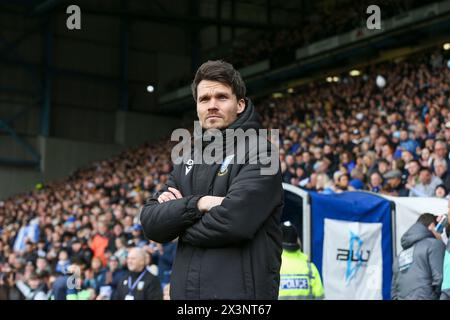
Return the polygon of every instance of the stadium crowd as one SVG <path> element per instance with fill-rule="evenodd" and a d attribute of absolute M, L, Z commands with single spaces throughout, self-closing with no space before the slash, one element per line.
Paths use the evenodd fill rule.
<path fill-rule="evenodd" d="M 312 14 L 306 14 L 297 19 L 290 20 L 291 25 L 287 28 L 279 29 L 275 31 L 266 31 L 255 34 L 244 34 L 226 43 L 220 45 L 221 50 L 211 54 L 211 49 L 204 58 L 212 60 L 219 59 L 233 62 L 234 67 L 239 69 L 270 58 L 272 65 L 282 65 L 294 61 L 295 50 L 335 35 L 344 33 L 365 26 L 368 16 L 366 12 L 367 7 L 374 3 L 364 0 L 358 1 L 352 1 L 351 5 L 345 5 L 336 1 L 318 2 Z M 390 0 L 379 4 L 383 20 L 434 2 L 433 0 L 420 0 L 400 1 Z M 189 74 L 179 75 L 166 85 L 166 90 L 174 90 L 189 83 L 193 75 Z M 247 43 L 252 43 L 251 47 Z"/>
<path fill-rule="evenodd" d="M 369 66 L 357 77 L 342 75 L 339 82 L 329 83 L 322 80 L 298 88 L 281 98 L 265 98 L 255 103 L 262 117 L 264 127 L 280 129 L 280 157 L 283 181 L 308 190 L 326 193 L 336 193 L 352 190 L 365 190 L 399 196 L 448 198 L 450 189 L 449 156 L 450 132 L 450 71 L 440 49 L 396 60 Z M 164 185 L 171 170 L 170 157 L 171 143 L 167 137 L 160 142 L 125 151 L 116 157 L 95 163 L 74 173 L 64 181 L 37 186 L 34 191 L 12 197 L 0 203 L 0 299 L 114 299 L 132 272 L 136 264 L 127 254 L 133 248 L 139 248 L 138 261 L 143 261 L 166 294 L 177 242 L 159 244 L 145 239 L 136 217 L 145 200 Z M 384 77 L 385 85 L 376 82 L 377 74 Z M 67 284 L 74 275 L 74 288 L 67 288 Z"/>
<path fill-rule="evenodd" d="M 269 57 L 273 60 L 282 57 L 293 59 L 296 49 L 338 34 L 344 33 L 358 28 L 365 27 L 368 15 L 366 10 L 372 2 L 364 0 L 352 1 L 351 7 L 335 1 L 329 1 L 325 3 L 318 3 L 313 14 L 307 14 L 295 21 L 291 27 L 271 32 L 264 32 L 256 39 L 252 41 L 253 45 L 249 47 L 246 41 L 241 41 L 237 39 L 234 41 L 228 56 L 229 60 L 234 62 L 235 67 L 244 67 L 265 59 Z M 391 1 L 385 1 L 379 6 L 384 20 L 399 14 L 409 11 L 420 6 L 424 6 L 433 1 L 420 1 L 412 0 L 407 2 Z"/>

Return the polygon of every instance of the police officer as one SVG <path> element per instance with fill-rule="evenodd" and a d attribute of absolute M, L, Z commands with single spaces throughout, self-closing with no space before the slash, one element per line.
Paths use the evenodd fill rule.
<path fill-rule="evenodd" d="M 300 243 L 296 229 L 288 220 L 282 224 L 283 240 L 282 245 L 283 247 L 280 277 L 279 300 L 312 300 L 324 298 L 324 291 L 318 270 L 314 264 L 308 260 L 308 256 L 301 252 Z"/>
<path fill-rule="evenodd" d="M 127 264 L 129 272 L 120 282 L 117 288 L 113 299 L 118 300 L 162 300 L 163 295 L 161 285 L 157 277 L 151 274 L 146 266 L 147 266 L 150 258 L 146 252 L 141 248 L 131 248 L 127 257 Z"/>

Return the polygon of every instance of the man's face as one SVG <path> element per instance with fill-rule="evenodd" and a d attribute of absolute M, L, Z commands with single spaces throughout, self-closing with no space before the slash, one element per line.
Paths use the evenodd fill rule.
<path fill-rule="evenodd" d="M 401 179 L 397 177 L 393 178 L 392 178 L 387 181 L 389 185 L 393 188 L 395 188 L 399 186 L 401 182 Z"/>
<path fill-rule="evenodd" d="M 441 158 L 445 158 L 446 154 L 446 147 L 445 145 L 440 143 L 436 143 L 435 146 L 435 153 Z"/>
<path fill-rule="evenodd" d="M 411 162 L 408 166 L 408 171 L 410 175 L 414 175 L 418 173 L 419 169 L 419 167 L 417 163 L 415 162 Z"/>
<path fill-rule="evenodd" d="M 450 128 L 446 128 L 445 131 L 445 137 L 447 142 L 450 142 Z"/>
<path fill-rule="evenodd" d="M 202 80 L 197 87 L 197 114 L 202 128 L 207 129 L 222 129 L 226 128 L 237 119 L 238 114 L 242 113 L 245 108 L 245 103 L 244 99 L 237 101 L 235 94 L 233 94 L 231 87 L 216 81 Z"/>
<path fill-rule="evenodd" d="M 108 230 L 106 224 L 103 222 L 99 222 L 98 227 L 98 232 L 101 234 L 105 234 L 107 231 Z"/>
<path fill-rule="evenodd" d="M 438 177 L 442 177 L 446 171 L 446 168 L 444 164 L 440 163 L 435 165 L 435 173 Z"/>
<path fill-rule="evenodd" d="M 428 171 L 424 170 L 420 172 L 420 174 L 419 178 L 421 183 L 424 184 L 429 184 L 431 181 L 431 175 Z"/>
<path fill-rule="evenodd" d="M 82 246 L 80 242 L 76 242 L 72 244 L 71 247 L 74 252 L 79 252 L 81 250 L 81 246 Z"/>
<path fill-rule="evenodd" d="M 400 140 L 402 141 L 406 141 L 408 138 L 408 132 L 404 130 L 403 129 L 400 133 Z"/>
<path fill-rule="evenodd" d="M 109 264 L 110 270 L 114 271 L 115 270 L 118 268 L 118 264 L 119 264 L 117 260 L 115 259 L 110 259 Z"/>
<path fill-rule="evenodd" d="M 371 177 L 371 185 L 374 187 L 380 186 L 382 184 L 382 180 L 379 174 L 372 174 Z"/>
<path fill-rule="evenodd" d="M 406 164 L 407 163 L 413 159 L 414 158 L 412 154 L 410 154 L 412 153 L 408 151 L 404 151 L 402 152 L 402 156 L 403 162 L 404 160 Z"/>
<path fill-rule="evenodd" d="M 47 263 L 45 259 L 40 258 L 38 259 L 37 259 L 36 263 L 37 269 L 42 270 L 43 270 L 47 267 Z"/>
<path fill-rule="evenodd" d="M 134 272 L 138 272 L 144 269 L 145 265 L 145 256 L 142 255 L 138 250 L 132 249 L 131 249 L 127 257 L 127 266 L 130 271 Z"/>
<path fill-rule="evenodd" d="M 31 289 L 36 289 L 38 288 L 40 284 L 40 280 L 36 278 L 31 279 L 29 280 L 29 284 Z"/>

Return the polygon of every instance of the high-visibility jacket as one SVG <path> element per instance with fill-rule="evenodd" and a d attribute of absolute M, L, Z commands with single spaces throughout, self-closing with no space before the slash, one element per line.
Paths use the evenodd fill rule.
<path fill-rule="evenodd" d="M 318 270 L 313 263 L 309 261 L 307 255 L 303 253 L 299 250 L 295 251 L 291 251 L 283 250 L 282 257 L 282 261 L 280 275 L 279 300 L 305 300 L 324 299 L 324 291 Z"/>

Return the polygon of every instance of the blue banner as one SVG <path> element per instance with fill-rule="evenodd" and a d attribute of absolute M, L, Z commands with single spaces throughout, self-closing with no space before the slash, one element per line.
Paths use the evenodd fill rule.
<path fill-rule="evenodd" d="M 381 197 L 366 192 L 347 192 L 339 194 L 326 195 L 310 192 L 311 200 L 312 259 L 323 278 L 325 290 L 325 298 L 336 299 L 390 299 L 390 291 L 392 274 L 393 251 L 391 202 Z"/>

